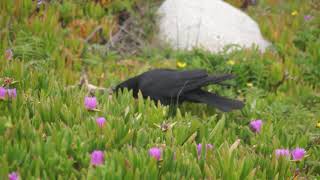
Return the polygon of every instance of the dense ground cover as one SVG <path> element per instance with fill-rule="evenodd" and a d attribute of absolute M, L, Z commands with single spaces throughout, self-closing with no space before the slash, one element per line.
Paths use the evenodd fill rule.
<path fill-rule="evenodd" d="M 141 1 L 115 1 L 101 0 L 96 2 L 87 0 L 52 0 L 37 7 L 37 2 L 28 0 L 17 0 L 13 1 L 0 1 L 0 86 L 9 89 L 16 88 L 16 98 L 12 92 L 0 101 L 0 179 L 6 179 L 9 173 L 16 172 L 23 179 L 100 179 L 154 179 L 158 178 L 187 179 L 284 179 L 296 177 L 320 178 L 320 127 L 319 123 L 320 119 L 320 3 L 316 0 L 301 1 L 261 0 L 257 6 L 248 8 L 248 13 L 257 20 L 265 37 L 273 43 L 273 47 L 262 54 L 253 49 L 225 53 L 213 54 L 200 50 L 184 52 L 153 46 L 154 40 L 147 36 L 145 40 L 148 46 L 142 48 L 137 55 L 122 56 L 116 51 L 105 51 L 99 37 L 95 37 L 88 42 L 84 41 L 99 24 L 103 27 L 102 35 L 107 39 L 117 30 L 118 15 L 125 10 L 134 14 L 135 6 Z M 238 76 L 232 83 L 236 87 L 226 88 L 210 86 L 209 90 L 218 91 L 220 94 L 246 100 L 246 107 L 242 110 L 229 113 L 223 113 L 204 105 L 186 104 L 179 108 L 176 116 L 167 118 L 168 107 L 158 106 L 142 99 L 134 100 L 127 91 L 117 97 L 104 94 L 96 94 L 98 111 L 89 111 L 85 108 L 84 100 L 87 95 L 85 90 L 64 88 L 78 82 L 83 67 L 87 68 L 91 83 L 106 87 L 112 86 L 129 77 L 156 67 L 188 69 L 204 68 L 211 72 L 232 72 Z M 302 159 L 293 157 L 276 157 L 276 150 L 283 148 L 292 150 L 298 147 L 305 149 L 306 153 Z M 260 132 L 253 132 L 249 125 L 254 119 L 261 119 L 263 124 Z M 154 147 L 162 149 L 159 160 L 149 155 L 149 149 Z M 102 126 L 96 123 L 97 117 L 103 117 L 107 120 Z M 205 147 L 199 152 L 198 143 L 214 145 Z M 91 153 L 95 151 L 96 159 L 92 162 Z M 228 0 L 235 5 L 241 5 L 235 0 Z M 145 26 L 146 31 L 151 34 L 150 26 Z M 104 157 L 103 161 L 99 160 L 101 150 Z M 156 149 L 152 150 L 153 155 L 159 155 Z M 143 1 L 148 3 L 152 4 L 156 1 Z"/>

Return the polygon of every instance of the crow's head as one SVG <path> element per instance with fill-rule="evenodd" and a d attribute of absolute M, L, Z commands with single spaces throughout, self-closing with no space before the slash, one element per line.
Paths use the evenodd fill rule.
<path fill-rule="evenodd" d="M 113 88 L 113 91 L 117 93 L 119 90 L 122 91 L 125 89 L 129 90 L 127 91 L 132 91 L 134 97 L 138 97 L 138 91 L 139 93 L 138 84 L 139 82 L 137 77 L 136 77 L 129 79 L 116 86 L 117 87 Z"/>

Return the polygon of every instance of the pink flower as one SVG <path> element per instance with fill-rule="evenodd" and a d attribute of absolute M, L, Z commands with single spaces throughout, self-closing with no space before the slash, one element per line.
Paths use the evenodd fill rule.
<path fill-rule="evenodd" d="M 262 126 L 263 123 L 262 120 L 254 120 L 256 121 L 251 121 L 250 124 L 250 128 L 253 132 L 258 133 L 260 133 Z"/>
<path fill-rule="evenodd" d="M 199 157 L 201 154 L 202 148 L 202 144 L 201 143 L 197 145 L 197 151 Z M 213 145 L 211 144 L 206 144 L 206 149 L 208 150 L 213 148 Z"/>
<path fill-rule="evenodd" d="M 7 89 L 8 97 L 11 98 L 16 98 L 17 95 L 16 88 L 12 88 L 14 89 Z"/>
<path fill-rule="evenodd" d="M 19 175 L 15 172 L 13 172 L 8 175 L 9 180 L 18 180 L 19 179 Z"/>
<path fill-rule="evenodd" d="M 5 59 L 8 60 L 12 60 L 13 56 L 13 54 L 12 49 L 7 49 L 5 52 Z"/>
<path fill-rule="evenodd" d="M 309 15 L 305 15 L 304 18 L 305 21 L 309 21 L 314 17 L 310 15 Z"/>
<path fill-rule="evenodd" d="M 37 0 L 37 6 L 39 6 L 44 3 L 43 0 Z"/>
<path fill-rule="evenodd" d="M 5 98 L 7 91 L 5 88 L 1 87 L 0 88 L 0 99 L 5 99 Z"/>
<path fill-rule="evenodd" d="M 290 153 L 288 149 L 276 149 L 275 152 L 277 158 L 281 157 L 282 156 L 286 157 L 290 157 Z"/>
<path fill-rule="evenodd" d="M 149 155 L 153 157 L 157 160 L 160 160 L 162 152 L 160 148 L 154 147 L 152 148 L 150 148 L 149 151 Z"/>
<path fill-rule="evenodd" d="M 103 151 L 97 150 L 96 150 L 92 152 L 91 155 L 91 164 L 95 166 L 102 165 L 104 162 L 104 155 Z"/>
<path fill-rule="evenodd" d="M 102 128 L 104 126 L 106 119 L 103 117 L 98 117 L 96 120 L 96 124 L 97 122 L 98 126 Z"/>
<path fill-rule="evenodd" d="M 293 160 L 299 161 L 300 160 L 304 157 L 306 152 L 305 149 L 301 148 L 297 148 L 293 150 L 292 149 L 291 153 Z"/>
<path fill-rule="evenodd" d="M 7 94 L 8 96 L 8 97 L 12 99 L 15 98 L 16 98 L 17 95 L 16 88 L 10 89 L 5 89 L 4 87 L 0 87 L 0 99 L 4 100 L 6 97 Z"/>
<path fill-rule="evenodd" d="M 97 105 L 97 101 L 96 97 L 85 97 L 85 101 L 84 102 L 85 106 L 88 110 L 92 110 L 96 109 Z"/>

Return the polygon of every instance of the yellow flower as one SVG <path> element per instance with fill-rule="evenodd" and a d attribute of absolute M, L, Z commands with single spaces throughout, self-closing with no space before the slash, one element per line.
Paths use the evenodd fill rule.
<path fill-rule="evenodd" d="M 320 122 L 318 122 L 316 126 L 318 128 L 320 128 Z"/>
<path fill-rule="evenodd" d="M 249 87 L 253 87 L 253 83 L 247 83 L 248 88 Z"/>
<path fill-rule="evenodd" d="M 187 64 L 184 62 L 177 61 L 179 62 L 176 63 L 177 67 L 182 68 L 186 67 Z"/>
<path fill-rule="evenodd" d="M 298 15 L 298 11 L 294 10 L 296 11 L 291 12 L 291 15 L 294 16 Z"/>
<path fill-rule="evenodd" d="M 228 59 L 227 64 L 232 66 L 233 64 L 234 66 L 235 62 L 234 60 L 229 60 Z"/>

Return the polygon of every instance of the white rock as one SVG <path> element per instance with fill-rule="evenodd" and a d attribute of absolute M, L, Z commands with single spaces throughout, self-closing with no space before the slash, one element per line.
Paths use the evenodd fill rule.
<path fill-rule="evenodd" d="M 254 44 L 258 46 L 261 51 L 264 51 L 265 49 L 270 43 L 263 38 L 256 22 L 243 12 L 240 10 L 235 8 L 229 4 L 220 0 L 166 0 L 161 6 L 158 11 L 160 17 L 159 22 L 159 36 L 160 40 L 164 40 L 176 49 L 185 49 L 189 50 L 195 47 L 201 47 L 210 51 L 215 52 L 221 51 L 226 45 L 238 44 L 241 47 L 250 48 Z"/>

